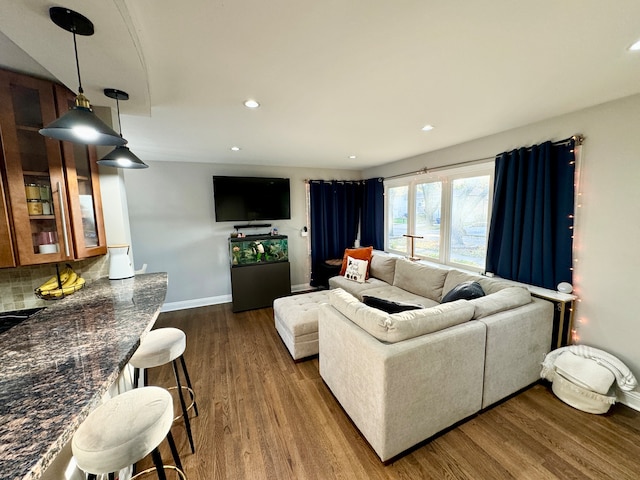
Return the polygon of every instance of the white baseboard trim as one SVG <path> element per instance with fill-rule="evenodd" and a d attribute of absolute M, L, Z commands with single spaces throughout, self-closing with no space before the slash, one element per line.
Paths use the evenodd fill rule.
<path fill-rule="evenodd" d="M 310 290 L 316 288 L 312 287 L 309 283 L 304 284 L 292 285 L 291 289 L 292 293 L 296 293 L 302 291 Z"/>
<path fill-rule="evenodd" d="M 214 297 L 210 297 L 174 302 L 166 303 L 162 306 L 161 313 L 179 310 L 187 309 L 233 302 L 232 301 L 232 295 L 223 295 Z"/>
<path fill-rule="evenodd" d="M 232 302 L 232 294 L 210 297 L 175 302 L 165 303 L 160 312 L 167 312 L 186 309 L 195 308 Z M 304 284 L 292 285 L 291 288 L 292 293 L 313 289 L 309 283 Z"/>
<path fill-rule="evenodd" d="M 635 410 L 640 412 L 640 392 L 635 391 L 627 392 L 618 390 L 617 398 L 619 402 Z"/>

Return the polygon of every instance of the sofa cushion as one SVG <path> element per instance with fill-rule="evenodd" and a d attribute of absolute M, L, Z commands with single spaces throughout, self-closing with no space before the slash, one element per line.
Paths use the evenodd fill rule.
<path fill-rule="evenodd" d="M 443 289 L 443 297 L 454 288 L 458 285 L 465 282 L 470 281 L 474 281 L 479 283 L 480 278 L 483 278 L 478 274 L 469 273 L 454 269 L 448 271 L 444 284 Z"/>
<path fill-rule="evenodd" d="M 410 303 L 406 303 L 383 299 L 364 294 L 362 300 L 364 304 L 383 311 L 387 313 L 396 313 L 404 311 L 424 308 L 424 305 Z"/>
<path fill-rule="evenodd" d="M 366 247 L 350 249 L 345 249 L 343 256 L 343 261 L 341 269 L 339 275 L 343 276 L 346 270 L 347 266 L 347 257 L 351 257 L 356 259 L 370 261 L 372 253 L 373 248 L 371 245 L 370 247 Z M 369 269 L 367 269 L 367 273 L 366 278 L 370 277 L 369 276 Z"/>
<path fill-rule="evenodd" d="M 393 284 L 397 257 L 391 256 L 389 255 L 373 254 L 370 261 L 370 276 L 377 278 L 391 285 Z"/>
<path fill-rule="evenodd" d="M 531 302 L 531 294 L 526 288 L 522 287 L 511 286 L 483 297 L 474 299 L 469 301 L 475 308 L 474 318 L 477 319 L 483 318 L 496 313 L 525 305 Z"/>
<path fill-rule="evenodd" d="M 439 302 L 441 298 L 445 279 L 449 270 L 424 264 L 417 263 L 404 259 L 397 259 L 393 285 L 413 293 Z"/>
<path fill-rule="evenodd" d="M 448 272 L 443 289 L 443 297 L 452 289 L 459 284 L 468 281 L 474 281 L 479 283 L 486 295 L 493 293 L 508 287 L 515 286 L 514 283 L 500 278 L 487 277 L 479 274 L 465 272 L 455 269 L 453 269 Z"/>
<path fill-rule="evenodd" d="M 346 317 L 377 339 L 384 342 L 393 343 L 427 334 L 469 321 L 473 316 L 474 310 L 469 301 L 461 300 L 423 309 L 406 311 L 393 314 L 386 313 L 366 305 L 342 289 L 335 289 L 330 291 L 329 298 L 330 304 Z"/>
<path fill-rule="evenodd" d="M 378 286 L 374 288 L 371 288 L 359 294 L 355 294 L 355 296 L 361 299 L 364 294 L 388 300 L 399 301 L 399 302 L 419 304 L 425 307 L 431 307 L 439 304 L 439 302 L 433 300 L 407 291 L 395 286 L 385 284 L 384 286 Z"/>
<path fill-rule="evenodd" d="M 329 282 L 330 289 L 341 288 L 355 296 L 361 298 L 362 293 L 367 292 L 370 290 L 382 287 L 385 288 L 389 285 L 378 279 L 371 277 L 361 284 L 347 279 L 343 276 L 339 276 L 330 277 Z M 378 294 L 373 296 L 379 296 Z M 403 301 L 405 300 L 399 299 L 397 299 Z"/>
<path fill-rule="evenodd" d="M 479 283 L 474 281 L 468 281 L 460 283 L 443 296 L 441 303 L 446 303 L 461 299 L 469 300 L 485 296 L 485 293 Z"/>
<path fill-rule="evenodd" d="M 359 283 L 365 283 L 367 271 L 369 262 L 365 260 L 359 260 L 349 256 L 347 258 L 347 267 L 343 276 L 347 279 L 355 281 Z"/>
<path fill-rule="evenodd" d="M 481 285 L 486 295 L 492 294 L 497 292 L 503 289 L 513 287 L 519 285 L 514 285 L 514 282 L 506 280 L 499 278 L 495 278 L 480 276 L 476 281 Z"/>

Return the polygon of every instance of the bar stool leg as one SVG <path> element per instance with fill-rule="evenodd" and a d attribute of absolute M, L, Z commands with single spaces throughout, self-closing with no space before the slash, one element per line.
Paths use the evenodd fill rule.
<path fill-rule="evenodd" d="M 172 435 L 170 431 L 168 432 L 167 438 L 174 461 L 175 465 L 181 470 L 184 471 L 181 462 L 175 442 Z"/>
<path fill-rule="evenodd" d="M 142 369 L 136 367 L 134 368 L 133 377 L 133 388 L 138 388 L 140 387 L 139 382 L 140 382 L 141 370 L 142 370 L 142 384 L 141 386 L 143 387 L 148 385 L 148 369 Z"/>
<path fill-rule="evenodd" d="M 189 419 L 187 409 L 186 402 L 185 402 L 181 384 L 176 360 L 172 360 L 172 364 L 176 381 L 177 389 L 182 411 L 183 418 L 185 425 L 192 453 L 195 453 L 195 448 Z"/>
<path fill-rule="evenodd" d="M 192 386 L 184 358 L 182 354 L 180 357 L 182 367 L 185 377 L 187 384 L 187 385 L 192 392 L 194 391 Z M 197 404 L 194 397 L 193 403 L 195 415 L 198 416 L 198 413 Z"/>
<path fill-rule="evenodd" d="M 136 367 L 133 370 L 133 388 L 147 387 L 149 382 L 147 371 L 149 369 L 143 368 L 141 369 Z M 142 385 L 137 385 L 140 381 L 140 372 L 142 369 Z"/>
<path fill-rule="evenodd" d="M 133 373 L 133 388 L 138 388 L 139 385 L 138 385 L 140 374 L 140 369 L 138 368 L 134 368 Z"/>
<path fill-rule="evenodd" d="M 158 479 L 161 480 L 167 480 L 166 478 L 166 474 L 165 474 L 161 456 L 159 451 L 156 447 L 152 452 L 152 458 L 158 474 Z"/>

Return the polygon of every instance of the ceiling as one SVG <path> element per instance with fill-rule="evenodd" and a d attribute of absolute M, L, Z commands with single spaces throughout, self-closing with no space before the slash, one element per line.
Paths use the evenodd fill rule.
<path fill-rule="evenodd" d="M 506 0 L 473 1 L 395 0 L 192 0 L 183 3 L 172 0 L 68 0 L 58 5 L 46 0 L 0 0 L 0 65 L 57 79 L 77 92 L 72 35 L 51 23 L 48 13 L 49 6 L 66 6 L 90 18 L 96 27 L 94 36 L 77 38 L 84 92 L 94 105 L 115 106 L 102 92 L 105 87 L 128 91 L 131 100 L 121 103 L 123 133 L 133 151 L 145 161 L 180 161 L 362 169 L 432 151 L 640 92 L 640 52 L 628 52 L 627 47 L 640 38 L 640 2 L 636 0 L 540 0 L 533 2 Z M 252 111 L 242 105 L 248 97 L 260 101 L 261 107 Z M 427 123 L 436 126 L 430 133 L 420 130 Z"/>

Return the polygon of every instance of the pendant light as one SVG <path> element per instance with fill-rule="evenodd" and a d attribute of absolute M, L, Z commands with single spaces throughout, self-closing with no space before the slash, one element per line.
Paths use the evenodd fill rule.
<path fill-rule="evenodd" d="M 149 166 L 131 152 L 129 148 L 124 145 L 118 146 L 108 154 L 96 162 L 99 163 L 97 164 L 118 168 L 138 169 L 147 168 Z M 119 100 L 128 100 L 129 96 L 126 92 L 115 89 L 105 89 L 104 94 L 108 97 L 116 100 L 118 124 L 121 138 L 122 134 L 119 105 Z"/>
<path fill-rule="evenodd" d="M 84 96 L 81 80 L 76 40 L 76 35 L 91 36 L 94 32 L 94 27 L 91 21 L 79 13 L 63 7 L 51 7 L 49 11 L 51 20 L 58 26 L 72 33 L 74 43 L 75 59 L 79 85 L 74 107 L 62 116 L 39 131 L 42 135 L 60 140 L 93 145 L 124 145 L 127 141 L 98 118 L 92 110 L 89 100 Z"/>

